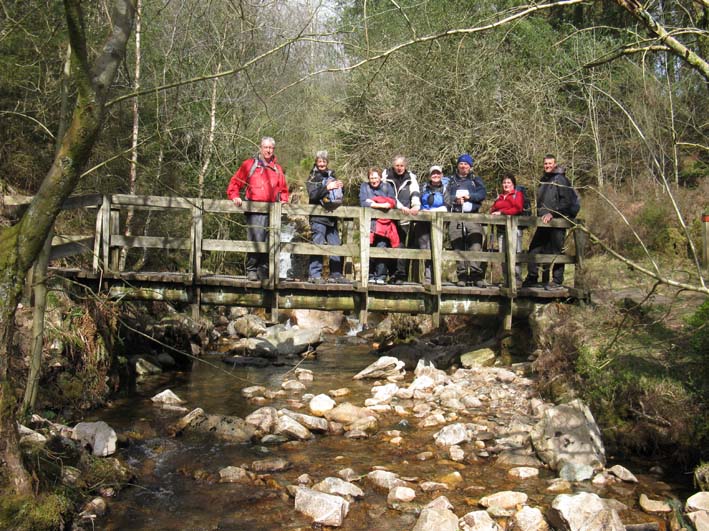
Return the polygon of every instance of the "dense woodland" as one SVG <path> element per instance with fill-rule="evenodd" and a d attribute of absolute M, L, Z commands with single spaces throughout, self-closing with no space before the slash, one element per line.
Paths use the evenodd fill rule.
<path fill-rule="evenodd" d="M 411 170 L 422 176 L 433 163 L 450 170 L 459 153 L 470 152 L 493 200 L 501 174 L 512 171 L 522 183 L 534 190 L 544 153 L 555 153 L 584 199 L 581 215 L 600 243 L 595 252 L 614 252 L 645 267 L 656 277 L 707 294 L 696 254 L 700 249 L 700 218 L 709 197 L 709 3 L 705 0 L 670 0 L 659 2 L 561 0 L 527 5 L 521 1 L 401 0 L 229 0 L 102 0 L 96 1 L 0 0 L 0 116 L 0 182 L 3 194 L 39 195 L 23 220 L 0 231 L 2 328 L 0 353 L 3 451 L 19 492 L 29 492 L 13 449 L 14 393 L 7 378 L 12 317 L 24 275 L 36 257 L 63 197 L 71 193 L 104 192 L 224 198 L 227 181 L 243 159 L 254 154 L 262 135 L 275 137 L 277 154 L 297 199 L 316 150 L 327 149 L 340 176 L 347 180 L 352 200 L 368 166 L 387 166 L 396 153 L 408 156 Z M 151 219 L 137 217 L 129 221 L 132 233 L 148 233 Z M 237 223 L 209 227 L 215 233 L 244 230 Z"/>

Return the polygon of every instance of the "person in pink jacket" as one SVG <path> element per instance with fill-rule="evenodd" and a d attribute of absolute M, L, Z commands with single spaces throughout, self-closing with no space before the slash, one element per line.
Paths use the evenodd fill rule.
<path fill-rule="evenodd" d="M 502 193 L 497 197 L 490 210 L 490 215 L 506 215 L 511 216 L 520 215 L 524 208 L 524 195 L 522 191 L 516 189 L 516 178 L 511 174 L 505 174 L 502 178 Z M 506 245 L 504 230 L 500 229 L 498 233 L 499 247 L 500 252 L 504 252 Z M 518 227 L 516 237 L 517 241 L 516 248 L 517 253 L 522 252 L 522 233 Z M 521 269 L 519 264 L 515 264 L 515 277 L 516 282 L 521 284 Z M 506 285 L 507 271 L 503 263 L 503 273 Z"/>
<path fill-rule="evenodd" d="M 244 200 L 258 202 L 288 202 L 289 196 L 285 175 L 274 154 L 275 142 L 272 137 L 265 137 L 261 139 L 259 153 L 255 156 L 245 160 L 232 177 L 227 188 L 227 197 L 238 207 L 242 206 L 242 189 L 244 192 Z M 247 233 L 248 240 L 254 242 L 266 242 L 268 238 L 268 213 L 246 213 Z M 254 281 L 267 279 L 269 275 L 268 266 L 268 256 L 264 253 L 249 253 L 247 258 L 246 271 L 248 280 Z"/>

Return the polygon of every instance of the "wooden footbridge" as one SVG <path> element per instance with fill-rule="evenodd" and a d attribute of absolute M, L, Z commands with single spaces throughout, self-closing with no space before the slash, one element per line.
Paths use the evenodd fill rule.
<path fill-rule="evenodd" d="M 200 305 L 233 305 L 268 308 L 274 316 L 280 309 L 316 309 L 355 312 L 364 320 L 368 311 L 430 314 L 436 322 L 445 314 L 474 314 L 501 315 L 511 322 L 512 315 L 525 316 L 540 302 L 584 298 L 585 292 L 580 284 L 584 235 L 581 230 L 568 230 L 567 247 L 575 252 L 559 255 L 515 253 L 516 237 L 507 238 L 507 249 L 480 252 L 445 250 L 446 225 L 462 216 L 469 220 L 481 223 L 491 236 L 497 230 L 514 235 L 518 227 L 534 227 L 540 224 L 538 218 L 432 212 L 421 212 L 415 217 L 396 211 L 383 212 L 359 207 L 340 207 L 333 211 L 310 205 L 270 203 L 244 203 L 240 208 L 225 200 L 113 194 L 71 197 L 63 206 L 67 219 L 60 226 L 78 227 L 82 234 L 55 234 L 44 248 L 50 259 L 50 271 L 104 292 L 114 299 L 158 300 L 189 304 L 198 312 Z M 371 218 L 381 218 L 431 223 L 431 250 L 372 248 L 369 244 Z M 279 278 L 279 258 L 285 255 L 338 255 L 343 257 L 348 282 L 316 284 L 295 278 Z M 399 285 L 379 285 L 368 282 L 370 258 L 405 258 L 420 266 L 427 259 L 432 261 L 432 278 L 429 285 L 414 281 Z M 514 266 L 531 262 L 542 264 L 561 263 L 574 265 L 574 286 L 551 291 L 540 288 L 518 288 L 514 281 Z M 321 246 L 310 243 L 299 233 L 293 242 L 282 239 L 282 225 L 300 220 L 301 232 L 307 233 L 307 217 L 314 214 L 338 218 L 343 242 L 341 246 Z M 457 260 L 487 262 L 489 277 L 492 264 L 500 264 L 507 272 L 508 282 L 488 287 L 460 287 L 447 280 L 447 273 L 454 271 Z M 244 255 L 249 252 L 267 253 L 270 266 L 269 278 L 259 281 L 250 281 L 229 271 L 243 271 Z M 267 213 L 269 217 L 269 240 L 263 244 L 246 241 L 243 212 Z M 182 263 L 182 270 L 147 271 L 157 265 L 173 266 Z M 127 263 L 143 263 L 139 270 L 125 270 L 125 256 L 132 257 Z M 573 228 L 574 224 L 564 220 L 553 220 L 549 226 Z M 146 254 L 150 250 L 151 260 L 135 260 L 135 254 Z M 167 258 L 155 259 L 156 253 L 168 254 Z M 5 198 L 5 205 L 12 204 L 11 198 Z M 567 266 L 567 278 L 571 277 L 571 268 Z"/>

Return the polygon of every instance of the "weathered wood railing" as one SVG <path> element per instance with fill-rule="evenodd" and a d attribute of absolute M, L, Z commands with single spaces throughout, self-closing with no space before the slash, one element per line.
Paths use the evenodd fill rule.
<path fill-rule="evenodd" d="M 269 258 L 269 278 L 257 284 L 258 289 L 277 290 L 288 285 L 288 281 L 278 278 L 279 254 L 339 256 L 350 259 L 354 263 L 353 284 L 343 289 L 361 292 L 385 290 L 389 287 L 368 286 L 370 258 L 403 258 L 413 260 L 432 260 L 432 283 L 423 291 L 436 297 L 446 290 L 513 299 L 521 295 L 515 281 L 515 265 L 519 263 L 561 263 L 582 266 L 584 232 L 573 230 L 576 252 L 572 255 L 552 255 L 516 253 L 516 232 L 518 227 L 535 227 L 542 224 L 537 217 L 500 216 L 421 211 L 416 217 L 393 210 L 385 212 L 374 209 L 342 206 L 332 211 L 313 205 L 245 202 L 240 208 L 226 200 L 113 194 L 73 197 L 64 204 L 65 209 L 96 209 L 94 235 L 56 235 L 53 240 L 51 260 L 87 252 L 92 254 L 90 273 L 103 279 L 129 279 L 150 282 L 176 282 L 193 287 L 192 302 L 204 302 L 199 295 L 200 286 L 229 283 L 224 278 L 238 278 L 204 270 L 202 264 L 203 254 L 208 252 L 243 253 L 256 252 L 267 253 Z M 369 246 L 370 223 L 373 218 L 382 218 L 431 223 L 431 250 L 378 248 Z M 307 216 L 314 214 L 337 218 L 347 227 L 346 236 L 341 246 L 318 245 L 306 242 L 281 242 L 281 224 L 284 217 Z M 121 213 L 129 210 L 178 211 L 192 214 L 188 236 L 126 236 L 121 226 Z M 226 216 L 245 212 L 265 213 L 269 215 L 269 239 L 264 244 L 243 240 L 204 238 L 204 218 L 209 215 Z M 446 224 L 462 217 L 508 234 L 505 252 L 446 250 L 444 246 Z M 121 248 L 145 248 L 188 251 L 189 266 L 187 271 L 169 274 L 119 271 Z M 506 269 L 506 284 L 491 291 L 474 288 L 458 288 L 444 284 L 444 276 L 447 265 L 459 260 L 499 263 Z M 554 220 L 546 226 L 572 228 L 574 223 L 563 220 Z M 319 287 L 310 285 L 299 289 L 331 291 L 333 286 Z M 240 286 L 255 288 L 251 284 L 241 277 Z M 579 295 L 577 289 L 556 296 Z M 407 311 L 419 311 L 423 306 L 414 304 Z M 580 275 L 575 274 L 575 287 L 579 288 Z M 533 297 L 541 294 L 527 291 L 527 295 Z M 440 310 L 440 299 L 433 310 Z"/>

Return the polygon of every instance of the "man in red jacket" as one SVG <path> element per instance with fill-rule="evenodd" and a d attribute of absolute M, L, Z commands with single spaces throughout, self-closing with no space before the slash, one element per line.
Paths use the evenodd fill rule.
<path fill-rule="evenodd" d="M 288 202 L 289 196 L 285 175 L 274 154 L 275 142 L 272 137 L 265 137 L 261 139 L 259 152 L 255 157 L 245 160 L 230 180 L 227 190 L 227 196 L 238 207 L 242 206 L 241 190 L 245 189 L 244 200 L 258 202 Z M 267 242 L 269 214 L 261 213 L 246 213 L 247 233 L 248 240 L 254 242 Z M 251 281 L 263 280 L 268 278 L 268 255 L 264 253 L 248 253 L 246 268 L 247 279 Z"/>

